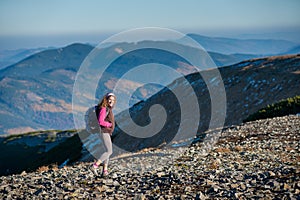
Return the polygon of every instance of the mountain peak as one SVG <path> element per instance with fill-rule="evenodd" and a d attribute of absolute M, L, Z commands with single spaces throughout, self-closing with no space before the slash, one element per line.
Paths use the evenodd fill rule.
<path fill-rule="evenodd" d="M 75 43 L 68 46 L 62 48 L 46 50 L 30 56 L 19 62 L 6 68 L 0 72 L 0 76 L 31 77 L 35 77 L 39 75 L 45 71 L 50 70 L 56 68 L 73 68 L 77 70 L 79 67 L 78 63 L 81 63 L 88 54 L 93 48 L 92 46 L 78 43 Z"/>

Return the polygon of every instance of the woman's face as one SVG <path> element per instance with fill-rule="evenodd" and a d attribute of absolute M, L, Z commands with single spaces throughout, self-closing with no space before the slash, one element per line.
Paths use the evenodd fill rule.
<path fill-rule="evenodd" d="M 115 103 L 115 97 L 113 96 L 109 96 L 108 101 L 108 105 L 109 107 L 113 107 Z"/>

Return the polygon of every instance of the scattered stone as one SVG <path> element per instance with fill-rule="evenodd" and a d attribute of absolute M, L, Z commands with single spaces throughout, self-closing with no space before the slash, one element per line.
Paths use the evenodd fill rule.
<path fill-rule="evenodd" d="M 122 158 L 115 158 L 110 161 L 110 175 L 106 178 L 95 177 L 88 169 L 89 163 L 79 163 L 73 166 L 66 166 L 60 169 L 28 173 L 24 172 L 20 174 L 0 177 L 0 199 L 134 199 L 138 200 L 155 199 L 277 199 L 300 199 L 300 173 L 299 164 L 300 118 L 296 116 L 287 116 L 270 119 L 260 120 L 225 129 L 213 149 L 204 156 L 201 152 L 202 148 L 202 142 L 195 143 L 184 152 L 184 148 L 171 148 L 153 149 Z M 174 154 L 182 154 L 178 159 L 172 159 Z"/>

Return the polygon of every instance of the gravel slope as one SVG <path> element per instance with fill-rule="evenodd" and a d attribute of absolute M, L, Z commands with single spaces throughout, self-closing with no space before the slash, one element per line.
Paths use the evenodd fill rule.
<path fill-rule="evenodd" d="M 88 169 L 89 163 L 81 163 L 60 169 L 55 168 L 49 169 L 45 168 L 33 173 L 22 172 L 23 174 L 0 177 L 0 199 L 7 199 L 129 199 L 300 199 L 300 155 L 299 151 L 300 131 L 300 116 L 286 116 L 270 119 L 261 120 L 227 128 L 223 132 L 217 143 L 207 155 L 200 154 L 202 142 L 195 143 L 188 148 L 149 149 L 136 154 L 113 159 L 110 163 L 110 175 L 106 178 L 95 177 Z M 180 157 L 173 157 L 180 154 Z"/>

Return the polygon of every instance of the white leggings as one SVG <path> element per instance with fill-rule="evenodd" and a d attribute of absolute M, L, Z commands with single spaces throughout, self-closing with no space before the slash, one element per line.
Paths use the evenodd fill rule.
<path fill-rule="evenodd" d="M 112 149 L 112 144 L 111 137 L 109 133 L 101 133 L 102 137 L 102 139 L 104 146 L 106 150 L 100 157 L 99 159 L 104 162 L 104 164 L 108 165 L 109 158 L 113 152 Z"/>

